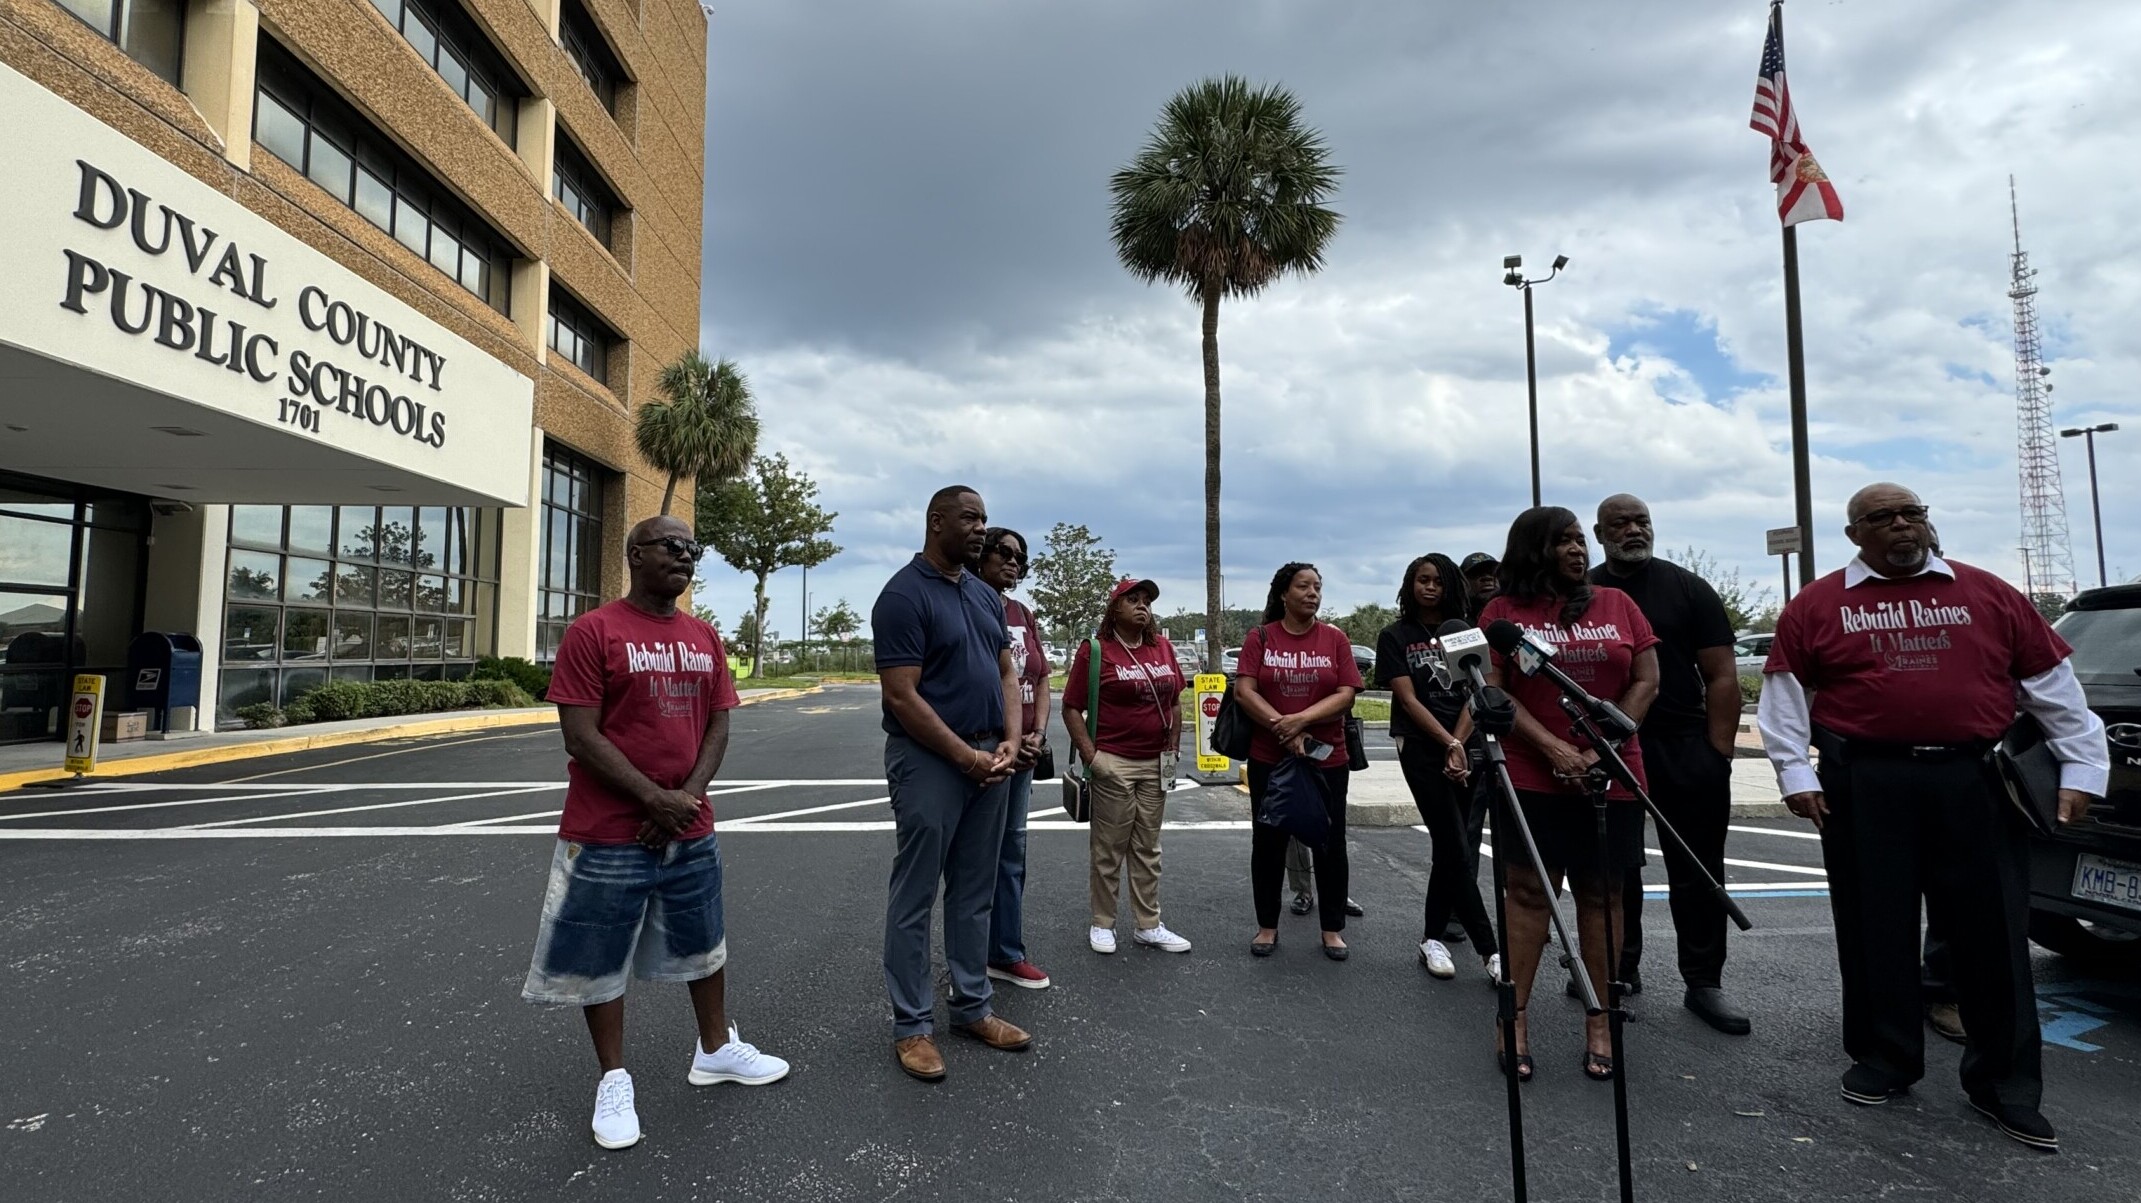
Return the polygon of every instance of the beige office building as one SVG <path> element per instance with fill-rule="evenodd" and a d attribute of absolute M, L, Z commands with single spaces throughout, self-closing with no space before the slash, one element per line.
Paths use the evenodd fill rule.
<path fill-rule="evenodd" d="M 328 679 L 458 678 L 486 654 L 545 659 L 569 618 L 619 590 L 625 528 L 658 509 L 663 481 L 633 450 L 631 408 L 649 398 L 659 366 L 698 343 L 706 19 L 692 0 L 0 0 L 0 216 L 0 742 L 54 738 L 71 673 L 104 672 L 124 706 L 128 646 L 142 631 L 188 632 L 205 648 L 199 727 L 230 726 L 240 705 L 290 699 Z"/>

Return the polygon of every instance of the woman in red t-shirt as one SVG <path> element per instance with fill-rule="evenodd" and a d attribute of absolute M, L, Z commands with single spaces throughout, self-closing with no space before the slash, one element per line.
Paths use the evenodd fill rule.
<path fill-rule="evenodd" d="M 1260 813 L 1271 773 L 1285 755 L 1305 755 L 1310 740 L 1325 747 L 1314 763 L 1323 773 L 1330 837 L 1313 856 L 1325 956 L 1344 961 L 1349 954 L 1343 936 L 1349 873 L 1344 824 L 1349 773 L 1343 722 L 1362 683 L 1347 636 L 1335 627 L 1315 619 L 1321 604 L 1321 577 L 1312 564 L 1290 562 L 1277 572 L 1270 587 L 1262 624 L 1248 633 L 1240 653 L 1235 688 L 1238 705 L 1255 728 L 1247 768 L 1253 813 Z M 1258 929 L 1250 947 L 1253 955 L 1268 956 L 1274 951 L 1289 834 L 1278 828 L 1253 822 L 1251 874 Z"/>
<path fill-rule="evenodd" d="M 1612 925 L 1615 950 L 1621 948 L 1621 876 L 1643 865 L 1643 811 L 1618 784 L 1608 793 L 1606 868 L 1602 873 L 1595 815 L 1584 782 L 1600 755 L 1579 735 L 1559 705 L 1560 688 L 1546 675 L 1523 676 L 1497 652 L 1489 678 L 1516 701 L 1516 735 L 1505 742 L 1510 774 L 1527 824 L 1556 892 L 1566 877 L 1576 895 L 1580 950 L 1594 984 L 1611 981 L 1605 951 L 1607 923 Z M 1658 692 L 1657 638 L 1631 598 L 1620 590 L 1587 584 L 1588 550 L 1582 525 L 1571 511 L 1558 507 L 1533 507 L 1513 521 L 1499 570 L 1500 592 L 1481 612 L 1481 627 L 1506 619 L 1557 650 L 1556 664 L 1592 695 L 1614 701 L 1639 724 Z M 1524 855 L 1505 859 L 1507 931 L 1503 943 L 1516 992 L 1518 1076 L 1528 1080 L 1531 1070 L 1524 1016 L 1549 926 L 1547 889 Z M 1584 1071 L 1595 1080 L 1610 1081 L 1615 1075 L 1607 1016 L 1589 1017 Z M 1618 749 L 1640 781 L 1643 773 L 1638 740 L 1628 738 Z M 1519 847 L 1497 825 L 1497 848 Z"/>
<path fill-rule="evenodd" d="M 1125 577 L 1114 586 L 1097 635 L 1075 650 L 1062 697 L 1065 726 L 1090 777 L 1092 801 L 1089 841 L 1090 948 L 1111 955 L 1117 948 L 1115 928 L 1121 879 L 1126 860 L 1137 945 L 1175 953 L 1190 952 L 1191 943 L 1162 924 L 1159 904 L 1160 836 L 1173 762 L 1179 760 L 1182 732 L 1179 699 L 1184 684 L 1170 642 L 1159 633 L 1150 610 L 1159 588 L 1151 581 Z M 1088 732 L 1089 681 L 1097 641 L 1099 684 L 1095 731 Z"/>

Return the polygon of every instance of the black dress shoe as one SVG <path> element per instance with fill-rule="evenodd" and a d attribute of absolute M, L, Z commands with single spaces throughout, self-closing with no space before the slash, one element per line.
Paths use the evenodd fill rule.
<path fill-rule="evenodd" d="M 1841 1093 L 1847 1101 L 1863 1106 L 1876 1106 L 1908 1093 L 1908 1084 L 1898 1084 L 1886 1074 L 1862 1064 L 1855 1064 L 1841 1076 Z"/>
<path fill-rule="evenodd" d="M 2053 1128 L 2036 1108 L 2001 1104 L 1994 1097 L 1970 1096 L 1971 1106 L 1994 1121 L 2004 1134 L 2017 1141 L 2040 1151 L 2054 1153 L 2059 1151 L 2058 1139 Z"/>
<path fill-rule="evenodd" d="M 1733 1006 L 1720 988 L 1713 986 L 1688 987 L 1683 1005 L 1719 1032 L 1734 1035 L 1748 1035 L 1751 1031 L 1751 1023 L 1748 1017 Z"/>
<path fill-rule="evenodd" d="M 1291 913 L 1298 916 L 1307 915 L 1315 908 L 1315 902 L 1311 895 L 1304 893 L 1296 893 L 1290 905 Z"/>
<path fill-rule="evenodd" d="M 1365 913 L 1363 908 L 1348 896 L 1344 904 L 1344 913 L 1351 917 L 1363 917 Z"/>
<path fill-rule="evenodd" d="M 1334 961 L 1346 961 L 1351 953 L 1348 946 L 1332 946 L 1327 944 L 1322 946 L 1323 955 Z"/>

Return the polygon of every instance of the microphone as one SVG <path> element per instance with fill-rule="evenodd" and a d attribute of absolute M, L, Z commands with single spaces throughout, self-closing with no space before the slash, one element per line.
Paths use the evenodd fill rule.
<path fill-rule="evenodd" d="M 1488 638 L 1477 628 L 1456 618 L 1443 623 L 1436 633 L 1436 639 L 1449 672 L 1467 684 L 1475 725 L 1488 734 L 1506 734 L 1514 728 L 1514 705 L 1505 692 L 1486 683 L 1483 673 L 1488 664 Z"/>
<path fill-rule="evenodd" d="M 1498 619 L 1487 627 L 1485 638 L 1494 650 L 1509 658 L 1523 675 L 1534 676 L 1544 673 L 1562 692 L 1581 706 L 1609 740 L 1623 740 L 1636 734 L 1637 724 L 1613 703 L 1593 696 L 1576 683 L 1554 663 L 1556 651 L 1507 619 Z"/>

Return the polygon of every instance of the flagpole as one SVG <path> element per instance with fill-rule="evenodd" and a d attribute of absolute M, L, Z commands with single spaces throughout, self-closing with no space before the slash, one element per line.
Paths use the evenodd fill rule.
<path fill-rule="evenodd" d="M 1782 228 L 1782 248 L 1785 298 L 1789 396 L 1796 525 L 1800 535 L 1798 562 L 1802 589 L 1816 580 L 1810 473 L 1810 460 L 1796 230 L 1792 224 Z M 1782 0 L 1772 0 L 1779 54 L 1783 49 Z"/>

